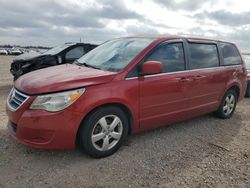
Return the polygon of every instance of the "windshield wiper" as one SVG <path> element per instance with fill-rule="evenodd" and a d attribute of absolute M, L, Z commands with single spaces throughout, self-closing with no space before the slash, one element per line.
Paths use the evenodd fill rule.
<path fill-rule="evenodd" d="M 81 63 L 77 60 L 75 60 L 73 64 L 75 64 L 79 66 L 81 66 L 83 64 Z"/>
<path fill-rule="evenodd" d="M 84 65 L 84 66 L 96 69 L 99 69 L 100 71 L 100 68 L 86 63 L 85 62 L 80 65 Z"/>
<path fill-rule="evenodd" d="M 75 64 L 79 66 L 85 65 L 83 66 L 92 68 L 96 69 L 100 69 L 99 70 L 101 69 L 98 67 L 96 67 L 92 65 L 88 64 L 84 62 L 85 63 L 81 63 L 77 60 L 75 60 L 74 63 Z"/>

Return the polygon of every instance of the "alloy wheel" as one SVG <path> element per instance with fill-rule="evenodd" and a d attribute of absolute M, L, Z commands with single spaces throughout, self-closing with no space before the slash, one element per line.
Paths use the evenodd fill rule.
<path fill-rule="evenodd" d="M 229 94 L 225 99 L 223 107 L 223 113 L 227 116 L 231 114 L 233 112 L 234 108 L 236 102 L 235 97 L 233 94 Z"/>
<path fill-rule="evenodd" d="M 123 130 L 123 125 L 121 120 L 118 116 L 114 115 L 107 115 L 98 120 L 98 121 L 95 125 L 92 132 L 91 136 L 91 140 L 93 145 L 95 148 L 96 149 L 100 151 L 106 151 L 111 149 L 118 143 L 121 138 Z"/>

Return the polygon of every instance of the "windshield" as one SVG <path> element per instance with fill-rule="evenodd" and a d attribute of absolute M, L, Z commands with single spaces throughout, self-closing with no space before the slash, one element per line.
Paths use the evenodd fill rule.
<path fill-rule="evenodd" d="M 246 65 L 247 69 L 250 69 L 250 55 L 246 56 L 244 56 L 244 58 Z"/>
<path fill-rule="evenodd" d="M 62 51 L 63 50 L 70 46 L 69 44 L 62 44 L 64 45 L 57 46 L 43 53 L 44 54 L 51 55 L 55 55 Z"/>
<path fill-rule="evenodd" d="M 121 39 L 117 39 L 109 41 L 99 46 L 77 60 L 76 64 L 80 65 L 84 65 L 87 66 L 104 70 L 117 72 L 125 68 L 139 53 L 151 43 L 154 39 L 150 38 L 125 38 Z"/>

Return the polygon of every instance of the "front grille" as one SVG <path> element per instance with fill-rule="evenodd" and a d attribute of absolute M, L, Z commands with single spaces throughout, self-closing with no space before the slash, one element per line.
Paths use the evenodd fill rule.
<path fill-rule="evenodd" d="M 28 101 L 29 96 L 26 95 L 18 91 L 14 88 L 13 88 L 10 93 L 7 99 L 7 103 L 9 108 L 13 111 L 17 111 L 26 101 L 27 99 Z"/>

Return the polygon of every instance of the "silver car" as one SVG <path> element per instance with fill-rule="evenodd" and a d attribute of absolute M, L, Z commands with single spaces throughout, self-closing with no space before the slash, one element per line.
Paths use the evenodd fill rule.
<path fill-rule="evenodd" d="M 8 51 L 4 49 L 0 49 L 0 55 L 8 55 Z"/>

